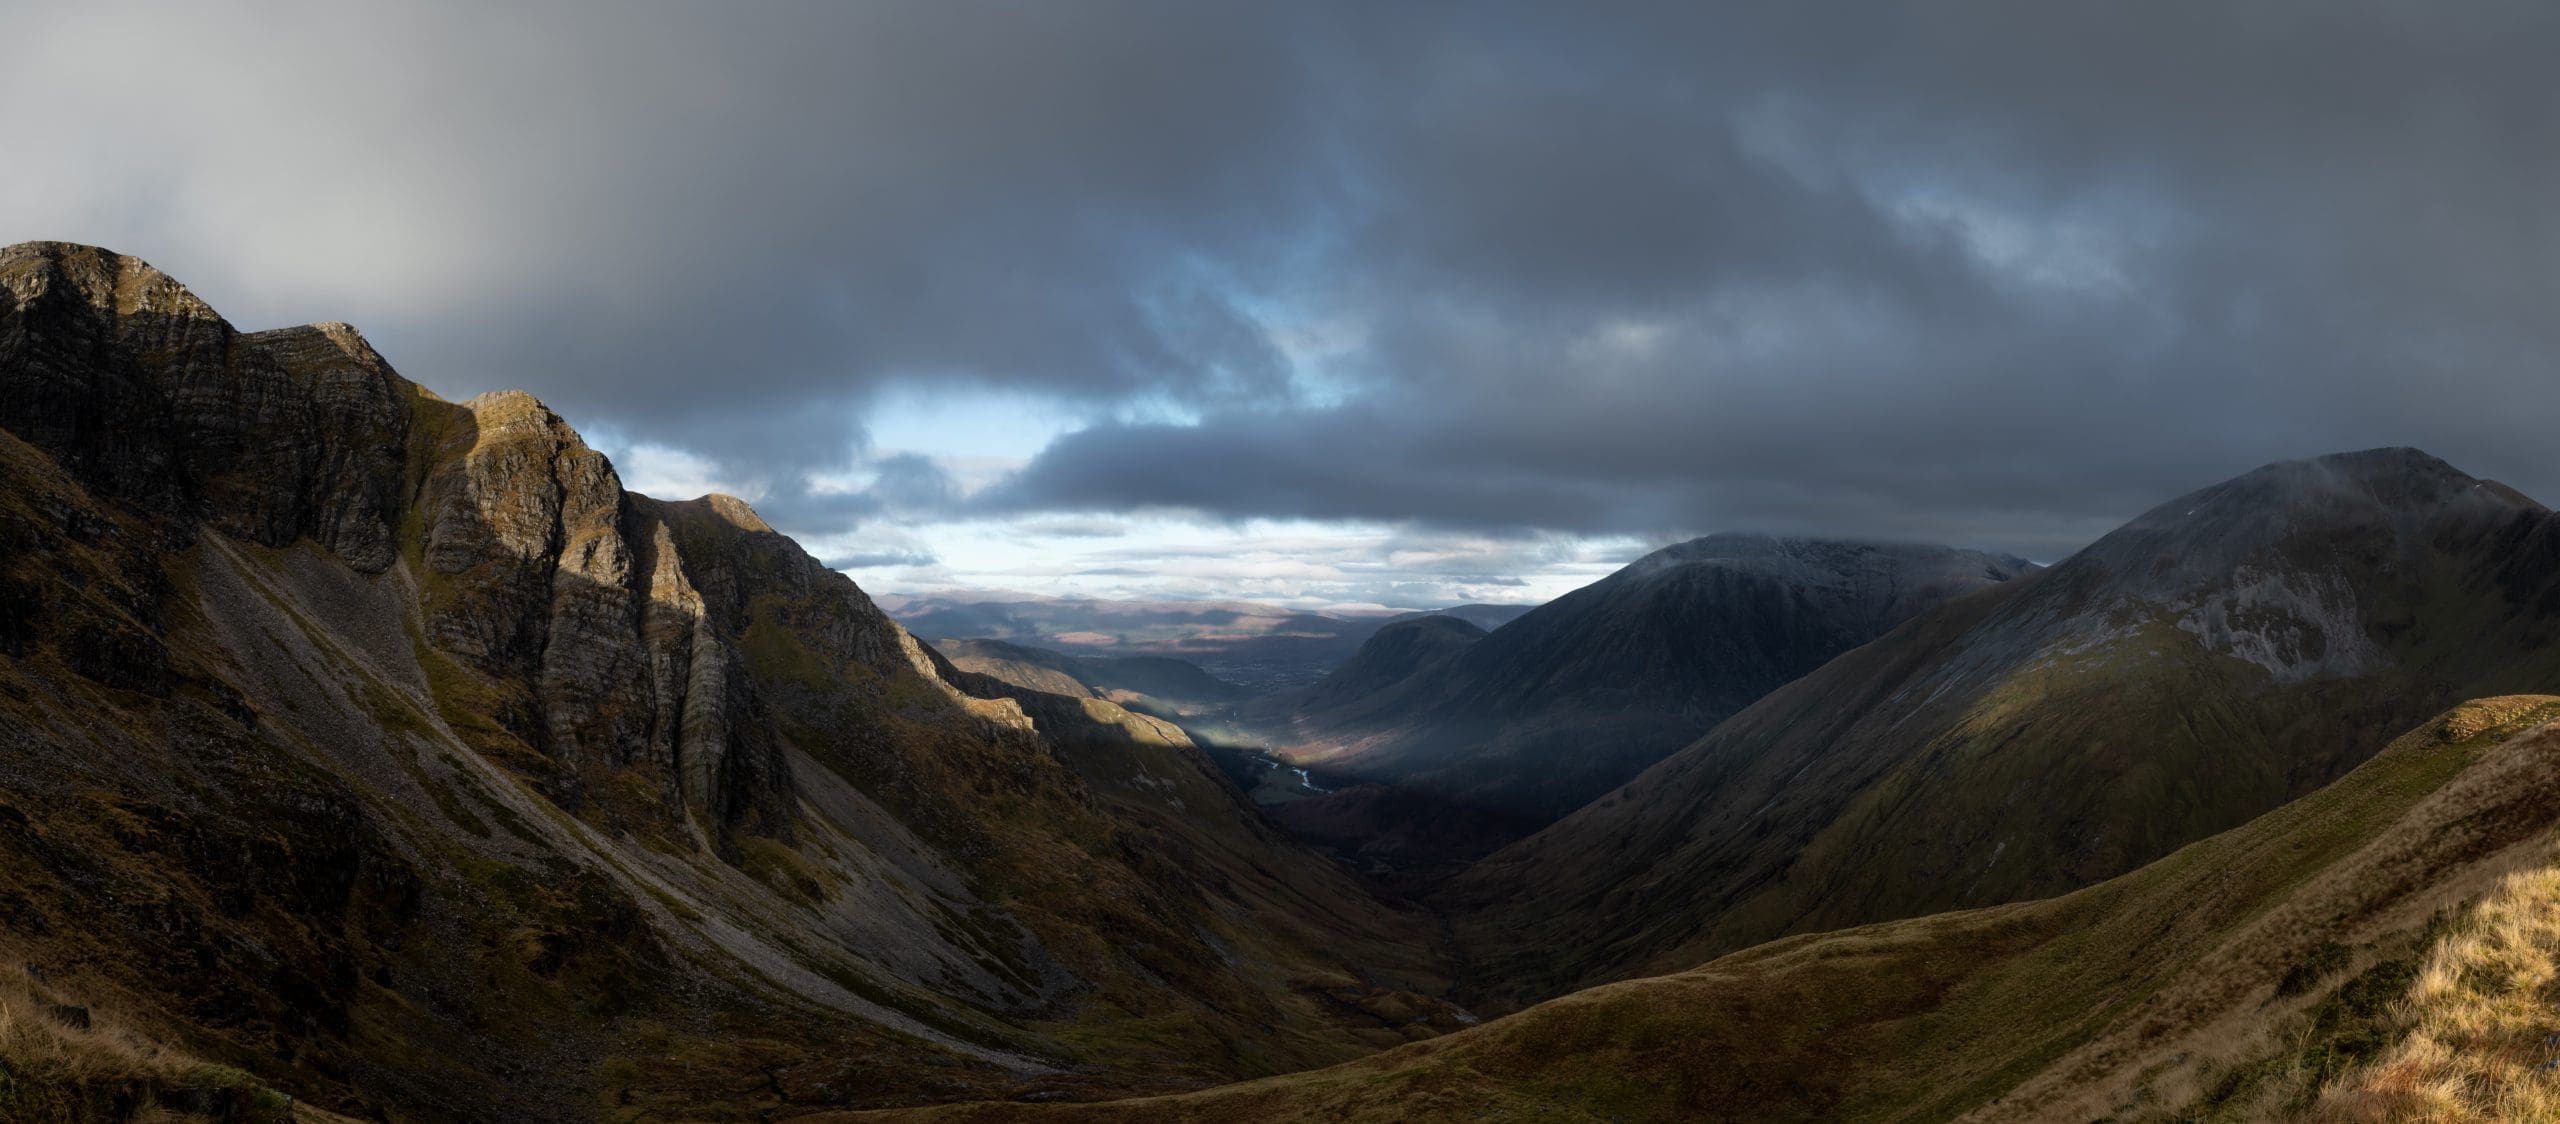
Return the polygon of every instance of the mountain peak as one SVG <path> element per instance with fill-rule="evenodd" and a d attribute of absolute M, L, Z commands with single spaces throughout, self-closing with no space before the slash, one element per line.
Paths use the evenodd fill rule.
<path fill-rule="evenodd" d="M 2209 505 L 2241 516 L 2243 504 L 2263 514 L 2270 510 L 2296 511 L 2338 506 L 2421 513 L 2478 498 L 2504 508 L 2533 503 L 2511 489 L 2479 479 L 2426 452 L 2412 447 L 2385 447 L 2275 462 L 2161 505 L 2135 522 L 2139 523 L 2156 517 L 2181 518 L 2183 509 Z"/>
<path fill-rule="evenodd" d="M 770 532 L 774 529 L 763 520 L 748 502 L 738 497 L 723 493 L 708 493 L 691 502 L 701 505 L 729 524 L 742 530 L 757 532 Z"/>
<path fill-rule="evenodd" d="M 2221 573 L 2306 535 L 2332 540 L 2365 533 L 2378 534 L 2408 547 L 2426 527 L 2452 522 L 2478 522 L 2543 508 L 2514 489 L 2468 475 L 2437 457 L 2414 448 L 2391 446 L 2269 464 L 2161 504 L 2092 544 L 2078 556 L 2124 573 Z M 2180 560 L 2179 566 L 2161 566 L 2163 559 Z"/>
<path fill-rule="evenodd" d="M 2411 447 L 2384 447 L 2271 463 L 2220 485 L 2233 493 L 2282 504 L 2344 496 L 2395 509 L 2419 509 L 2433 507 L 2482 487 L 2485 482 L 2422 450 Z"/>
<path fill-rule="evenodd" d="M 172 277 L 139 258 L 90 245 L 55 241 L 31 241 L 0 247 L 0 291 L 8 291 L 20 305 L 31 305 L 51 289 L 67 290 L 92 309 L 118 316 L 155 316 L 180 320 L 221 321 L 212 308 Z"/>

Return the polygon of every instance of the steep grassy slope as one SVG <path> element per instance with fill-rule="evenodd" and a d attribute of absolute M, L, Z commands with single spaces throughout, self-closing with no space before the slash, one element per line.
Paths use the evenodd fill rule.
<path fill-rule="evenodd" d="M 1543 825 L 1617 786 L 1767 692 L 1944 599 L 2012 578 L 2028 568 L 2017 560 L 1937 547 L 1716 535 L 1662 549 L 1599 582 L 1535 609 L 1473 643 L 1417 667 L 1404 651 L 1365 653 L 1327 681 L 1255 704 L 1246 715 L 1279 756 L 1453 805 Z M 1383 631 L 1369 643 L 1411 646 L 1414 622 Z M 1373 674 L 1369 665 L 1394 666 L 1400 675 Z"/>
<path fill-rule="evenodd" d="M 1460 914 L 1460 938 L 1479 953 L 1468 993 L 1498 1008 L 1610 979 L 1679 969 L 1778 936 L 2064 892 L 2122 872 L 2314 789 L 2378 750 L 2384 736 L 2466 696 L 2560 688 L 2560 519 L 2524 498 L 2412 450 L 2386 450 L 2275 465 L 2164 505 L 2054 568 L 1947 605 L 1777 691 L 1616 793 L 1471 869 L 1438 900 Z"/>
<path fill-rule="evenodd" d="M 2510 875 L 2412 969 L 2416 979 L 2374 1025 L 2377 1044 L 2389 1043 L 2381 1054 L 2325 1088 L 2317 1115 L 2329 1120 L 2464 1122 L 2560 1119 L 2560 1067 L 2552 1066 L 2560 1018 L 2560 922 L 2560 850 L 2539 867 Z"/>
<path fill-rule="evenodd" d="M 1429 928 L 1265 828 L 1229 822 L 1236 798 L 1186 745 L 1088 742 L 1039 699 L 982 698 L 854 588 L 726 496 L 667 503 L 623 492 L 611 466 L 539 403 L 515 393 L 448 404 L 404 381 L 344 325 L 244 335 L 144 263 L 86 247 L 36 243 L 0 253 L 0 920 L 27 962 L 129 998 L 124 1017 L 169 1045 L 334 1109 L 401 1120 L 750 1119 L 814 1107 L 1172 1087 L 1340 1060 L 1455 1019 L 1419 994 L 1440 982 Z"/>
<path fill-rule="evenodd" d="M 2353 1087 L 2361 1065 L 2405 1047 L 2393 1009 L 2432 947 L 2454 948 L 2496 924 L 2464 903 L 2496 894 L 2509 872 L 2551 863 L 2560 805 L 2560 698 L 2481 699 L 2433 719 L 2330 786 L 2133 872 L 2063 897 L 1796 937 L 1734 953 L 1689 971 L 1584 990 L 1472 1029 L 1329 1069 L 1181 1096 L 1046 1110 L 1043 1117 L 1141 1121 L 1448 1120 L 2019 1121 L 2264 1119 L 2321 1112 L 2324 1086 Z M 1014 1120 L 1032 1115 L 1016 1107 L 958 1107 L 830 1119 Z"/>

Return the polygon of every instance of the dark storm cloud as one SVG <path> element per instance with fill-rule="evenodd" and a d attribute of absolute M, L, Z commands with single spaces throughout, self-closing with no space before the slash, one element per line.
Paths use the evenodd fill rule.
<path fill-rule="evenodd" d="M 2560 495 L 2542 427 L 2560 412 L 2560 78 L 2560 12 L 2542 3 L 2311 3 L 1329 6 L 1140 3 L 498 8 L 114 11 L 0 17 L 34 56 L 0 91 L 13 108 L 90 93 L 0 142 L 12 165 L 61 171 L 0 186 L 0 214 L 69 217 L 10 237 L 89 237 L 155 258 L 243 320 L 356 319 L 413 376 L 457 393 L 522 384 L 580 420 L 713 458 L 795 530 L 931 511 L 1084 514 L 1175 506 L 1219 516 L 1352 517 L 1479 529 L 1638 533 L 1737 526 L 1946 539 L 2053 556 L 2155 500 L 2270 459 L 2405 442 L 2546 496 Z M 974 497 L 931 460 L 875 453 L 863 419 L 884 387 L 1027 390 L 1088 423 Z M 863 490 L 810 494 L 806 474 L 843 468 Z M 102 91 L 86 75 L 111 56 L 122 78 Z"/>
<path fill-rule="evenodd" d="M 982 503 L 1002 507 L 1157 505 L 1599 531 L 1738 525 L 1954 539 L 2054 556 L 2151 502 L 2263 461 L 2385 443 L 2415 443 L 2534 491 L 2560 488 L 2532 419 L 2560 411 L 2560 323 L 2547 314 L 2560 290 L 2560 85 L 2543 61 L 2560 40 L 2548 7 L 1973 4 L 1827 18 L 1806 4 L 1764 22 L 1683 11 L 1449 67 L 1364 121 L 1386 189 L 1341 289 L 1370 327 L 1372 368 L 1392 375 L 1370 394 L 1327 408 L 1214 413 L 1198 426 L 1118 426 L 1068 435 Z"/>

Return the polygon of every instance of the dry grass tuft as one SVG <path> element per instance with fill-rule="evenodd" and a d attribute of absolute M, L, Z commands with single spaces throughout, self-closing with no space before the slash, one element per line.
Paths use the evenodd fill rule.
<path fill-rule="evenodd" d="M 88 1026 L 74 1026 L 51 1012 L 64 998 L 29 978 L 17 977 L 0 986 L 0 1117 L 13 1121 L 86 1120 L 113 1112 L 112 1101 L 136 1099 L 131 1091 L 175 1080 L 201 1062 L 168 1051 L 95 1011 L 88 1011 Z"/>
<path fill-rule="evenodd" d="M 0 1120 L 15 1124 L 91 1124 L 98 1121 L 155 1124 L 218 1118 L 246 1124 L 275 1124 L 286 1121 L 344 1121 L 343 1117 L 298 1106 L 247 1074 L 162 1045 L 96 1006 L 84 1005 L 31 975 L 10 974 L 0 985 Z"/>
<path fill-rule="evenodd" d="M 2343 1076 L 2324 1093 L 2318 1116 L 2329 1121 L 2467 1121 L 2560 1120 L 2560 955 L 2560 865 L 2511 874 L 2472 913 L 2462 931 L 2441 943 L 2428 957 L 2394 1016 L 2407 1032 L 2398 1045 L 2372 1064 Z"/>

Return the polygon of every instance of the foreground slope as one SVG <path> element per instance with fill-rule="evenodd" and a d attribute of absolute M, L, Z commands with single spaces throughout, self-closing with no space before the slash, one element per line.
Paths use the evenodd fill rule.
<path fill-rule="evenodd" d="M 1535 826 L 1549 822 L 1618 786 L 1754 700 L 1942 600 L 2006 581 L 2031 568 L 2019 560 L 1942 547 L 1720 534 L 1667 547 L 1464 644 L 1464 621 L 1445 620 L 1449 633 L 1418 634 L 1428 618 L 1381 631 L 1360 655 L 1322 683 L 1254 705 L 1251 713 L 1277 754 L 1296 762 Z"/>
<path fill-rule="evenodd" d="M 2537 696 L 2477 700 L 2429 721 L 2330 786 L 2133 872 L 2063 897 L 1795 937 L 1728 955 L 1690 971 L 1583 990 L 1469 1030 L 1328 1069 L 1180 1096 L 1049 1109 L 1055 1118 L 1140 1121 L 1485 1120 L 1980 1121 L 2358 1118 L 2369 1083 L 2409 1044 L 2396 1001 L 2428 994 L 2418 966 L 2493 932 L 2514 872 L 2555 869 L 2554 826 L 2560 814 L 2560 699 Z M 998 1120 L 1028 1117 L 1019 1106 L 951 1108 L 831 1119 Z M 2544 1095 L 2560 1091 L 2560 1075 L 2544 1071 Z"/>
<path fill-rule="evenodd" d="M 1235 798 L 1186 742 L 1104 736 L 1110 722 L 1036 693 L 980 693 L 860 592 L 726 496 L 670 503 L 624 492 L 611 465 L 536 400 L 512 392 L 449 404 L 405 381 L 343 324 L 241 334 L 175 281 L 133 258 L 46 242 L 0 251 L 0 944 L 66 994 L 116 997 L 122 1022 L 330 1108 L 402 1119 L 752 1118 L 797 1108 L 1184 1085 L 1335 1060 L 1455 1024 L 1452 1013 L 1412 992 L 1437 980 L 1428 925 L 1370 899 L 1343 873 L 1254 823 L 1230 824 Z"/>
<path fill-rule="evenodd" d="M 2124 871 L 2313 790 L 2378 750 L 2385 737 L 2462 698 L 2560 686 L 2560 519 L 2533 502 L 2414 450 L 2378 450 L 2273 465 L 2160 506 L 2055 567 L 1950 603 L 1778 690 L 1616 793 L 1474 867 L 1438 900 L 1460 914 L 1460 936 L 1478 954 L 1469 993 L 1498 1007 L 1616 978 L 1673 970 L 1779 936 L 2065 892 Z"/>

